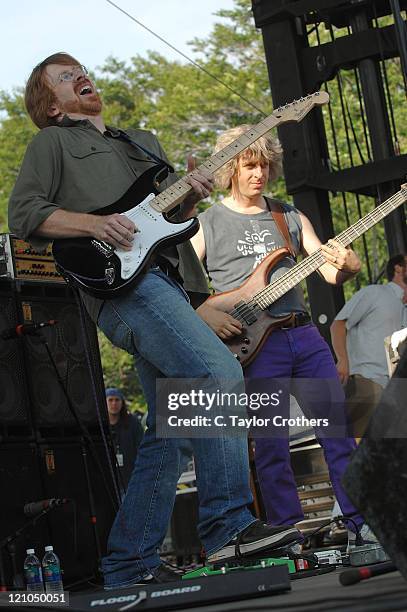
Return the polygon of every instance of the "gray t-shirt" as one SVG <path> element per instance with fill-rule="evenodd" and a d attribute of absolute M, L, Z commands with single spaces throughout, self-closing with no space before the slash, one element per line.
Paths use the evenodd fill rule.
<path fill-rule="evenodd" d="M 199 215 L 199 219 L 202 226 L 205 240 L 206 256 L 204 263 L 213 287 L 216 293 L 227 291 L 237 288 L 249 277 L 260 263 L 271 251 L 285 246 L 285 241 L 276 225 L 270 210 L 255 214 L 245 214 L 234 211 L 222 204 L 215 204 Z M 302 312 L 306 310 L 302 289 L 298 285 L 282 297 L 268 309 L 276 316 L 290 312 Z M 294 207 L 281 202 L 291 237 L 292 244 L 296 254 L 300 252 L 302 226 L 298 211 Z M 285 258 L 274 268 L 270 276 L 270 281 L 274 280 L 295 265 L 295 261 L 291 258 Z"/>
<path fill-rule="evenodd" d="M 359 374 L 364 377 L 372 380 L 384 387 L 388 380 L 388 371 L 384 343 L 384 339 L 407 324 L 406 315 L 407 307 L 402 303 L 403 292 L 402 288 L 394 282 L 383 285 L 370 285 L 363 288 L 353 295 L 334 319 L 346 321 L 347 337 L 347 351 L 349 358 L 350 374 Z"/>

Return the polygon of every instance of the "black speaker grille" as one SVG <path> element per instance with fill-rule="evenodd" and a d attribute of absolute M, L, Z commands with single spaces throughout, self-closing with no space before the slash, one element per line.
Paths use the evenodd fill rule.
<path fill-rule="evenodd" d="M 29 414 L 27 392 L 25 381 L 25 376 L 22 353 L 22 340 L 18 339 L 14 339 L 4 340 L 0 337 L 0 426 L 29 425 Z M 15 301 L 13 295 L 0 295 L 0 333 L 11 328 L 15 328 L 18 322 L 17 317 Z"/>
<path fill-rule="evenodd" d="M 46 298 L 24 299 L 24 312 L 30 312 L 32 321 L 37 322 L 53 319 L 58 322 L 55 326 L 43 328 L 43 333 L 70 399 L 80 421 L 87 426 L 99 427 L 98 414 L 92 383 L 92 373 L 88 366 L 85 341 L 78 305 L 73 301 Z M 52 366 L 44 343 L 38 337 L 27 337 L 25 355 L 35 423 L 37 427 L 43 429 L 59 427 L 76 427 L 76 421 L 68 407 L 67 399 Z M 96 330 L 95 326 L 86 315 L 84 330 L 90 341 L 91 360 L 96 387 L 96 394 L 102 413 L 102 420 L 107 424 L 107 415 L 105 407 L 104 392 Z"/>

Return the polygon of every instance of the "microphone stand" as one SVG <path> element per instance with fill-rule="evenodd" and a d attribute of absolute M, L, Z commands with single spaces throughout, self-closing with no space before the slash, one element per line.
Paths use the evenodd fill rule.
<path fill-rule="evenodd" d="M 117 501 L 113 497 L 108 485 L 103 469 L 98 456 L 94 448 L 93 441 L 86 427 L 81 421 L 72 403 L 63 380 L 58 369 L 46 339 L 40 328 L 32 334 L 38 337 L 45 348 L 59 384 L 66 399 L 69 411 L 72 415 L 82 435 L 81 442 L 81 446 L 85 475 L 88 491 L 88 496 L 90 515 L 90 521 L 92 525 L 94 536 L 99 569 L 102 555 L 100 539 L 97 524 L 97 520 L 95 503 L 89 468 L 87 451 L 88 449 L 96 464 L 99 471 L 107 493 L 117 513 L 118 507 Z"/>
<path fill-rule="evenodd" d="M 0 541 L 0 592 L 6 585 L 6 578 L 3 560 L 3 549 L 8 552 L 11 562 L 13 574 L 13 586 L 20 588 L 25 588 L 24 580 L 20 579 L 22 573 L 18 571 L 16 560 L 16 554 L 15 541 L 28 529 L 34 526 L 38 520 L 56 506 L 49 506 L 41 511 L 38 515 L 34 516 L 21 527 Z"/>

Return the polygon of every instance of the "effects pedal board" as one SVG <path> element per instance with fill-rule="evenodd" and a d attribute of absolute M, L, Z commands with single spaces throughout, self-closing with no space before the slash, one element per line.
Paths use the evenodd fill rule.
<path fill-rule="evenodd" d="M 230 601 L 243 600 L 255 597 L 267 596 L 291 590 L 288 568 L 284 564 L 253 571 L 241 573 L 231 573 L 226 575 L 206 577 L 160 584 L 137 586 L 109 591 L 103 591 L 82 595 L 71 595 L 69 608 L 70 612 L 79 612 L 93 610 L 115 610 L 121 612 L 127 609 L 136 610 L 164 610 L 180 608 L 188 608 Z"/>

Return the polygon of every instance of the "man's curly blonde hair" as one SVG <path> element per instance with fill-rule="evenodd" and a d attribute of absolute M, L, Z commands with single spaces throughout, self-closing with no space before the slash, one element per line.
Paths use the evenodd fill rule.
<path fill-rule="evenodd" d="M 245 159 L 264 160 L 268 162 L 270 167 L 269 182 L 275 179 L 282 174 L 282 158 L 283 152 L 279 140 L 267 135 L 261 137 L 235 158 L 228 162 L 214 174 L 217 186 L 223 190 L 231 189 L 232 183 L 232 179 L 237 170 L 239 159 Z M 215 146 L 215 153 L 226 147 L 243 134 L 255 126 L 246 123 L 241 125 L 227 130 L 220 135 L 217 140 Z"/>

